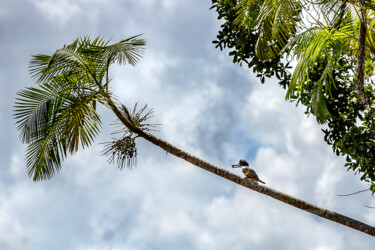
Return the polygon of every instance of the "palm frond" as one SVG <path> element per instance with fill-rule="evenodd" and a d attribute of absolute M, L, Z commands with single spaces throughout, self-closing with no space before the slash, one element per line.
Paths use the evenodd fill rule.
<path fill-rule="evenodd" d="M 323 71 L 318 81 L 314 85 L 311 96 L 310 105 L 312 112 L 316 116 L 316 120 L 321 124 L 325 123 L 328 119 L 333 118 L 329 111 L 326 102 L 326 96 L 324 95 L 323 86 L 328 96 L 331 96 L 331 90 L 332 86 L 335 86 L 334 83 L 333 73 L 334 69 L 334 60 L 329 55 L 326 59 L 327 62 Z"/>
<path fill-rule="evenodd" d="M 29 88 L 20 92 L 15 107 L 15 119 L 17 119 L 18 127 L 22 141 L 29 144 L 26 156 L 28 172 L 36 180 L 44 179 L 52 177 L 55 171 L 59 169 L 61 160 L 66 156 L 67 152 L 73 153 L 78 150 L 79 144 L 83 147 L 90 145 L 99 131 L 100 121 L 100 117 L 90 103 L 94 100 L 104 102 L 101 98 L 99 93 L 86 90 L 85 94 L 81 93 L 77 94 L 77 89 L 68 85 L 60 87 L 48 84 L 39 89 L 33 88 Z"/>
<path fill-rule="evenodd" d="M 338 24 L 343 17 L 347 11 L 347 8 L 349 5 L 348 1 L 336 0 L 325 0 L 316 3 L 316 6 L 322 14 L 323 17 L 325 17 L 327 26 L 331 26 L 338 25 Z"/>
<path fill-rule="evenodd" d="M 332 54 L 337 55 L 341 54 L 346 51 L 352 39 L 345 32 L 347 26 L 343 25 L 338 31 L 334 29 L 327 27 L 326 28 L 316 27 L 311 28 L 294 37 L 286 46 L 289 50 L 293 49 L 297 59 L 299 60 L 292 76 L 290 84 L 287 93 L 287 99 L 294 95 L 297 85 L 299 92 L 302 88 L 304 83 L 309 80 L 309 69 L 313 67 L 316 63 L 316 60 L 322 55 L 328 55 Z M 326 73 L 324 79 L 328 79 Z M 331 87 L 327 86 L 328 90 Z M 330 81 L 327 82 L 328 85 L 329 85 Z"/>
<path fill-rule="evenodd" d="M 240 26 L 245 27 L 245 29 L 254 29 L 257 24 L 257 16 L 264 1 L 265 0 L 240 0 L 236 6 L 237 12 L 236 14 L 237 16 L 234 23 Z"/>
<path fill-rule="evenodd" d="M 126 165 L 129 169 L 136 165 L 137 150 L 135 141 L 138 136 L 136 135 L 122 124 L 123 123 L 117 121 L 115 125 L 121 128 L 116 131 L 112 134 L 116 134 L 120 133 L 124 135 L 119 139 L 114 139 L 113 141 L 104 143 L 106 145 L 104 150 L 102 151 L 102 155 L 109 157 L 107 161 L 111 164 L 117 164 L 118 168 L 123 169 Z M 120 109 L 119 109 L 124 117 L 136 127 L 144 131 L 156 131 L 155 127 L 160 124 L 149 124 L 145 122 L 152 117 L 153 111 L 152 109 L 147 111 L 147 105 L 143 106 L 142 108 L 138 109 L 138 103 L 136 103 L 131 112 L 122 104 Z"/>
<path fill-rule="evenodd" d="M 266 60 L 274 58 L 280 55 L 280 53 L 285 47 L 291 37 L 296 33 L 298 24 L 301 20 L 301 7 L 298 1 L 290 0 L 285 1 L 277 0 L 265 0 L 261 8 L 257 20 L 260 32 L 259 38 L 256 44 L 256 52 L 258 57 L 262 60 Z"/>
<path fill-rule="evenodd" d="M 366 47 L 367 47 L 369 52 L 373 55 L 375 55 L 375 16 L 373 11 L 370 15 L 370 12 L 369 15 L 368 19 L 369 19 L 367 30 L 367 34 Z"/>
<path fill-rule="evenodd" d="M 128 64 L 135 66 L 138 62 L 143 53 L 146 42 L 144 39 L 139 39 L 140 35 L 134 36 L 109 46 L 105 46 L 102 51 L 104 59 L 107 59 L 110 63 L 116 62 L 121 65 Z"/>
<path fill-rule="evenodd" d="M 54 111 L 58 110 L 62 100 L 63 100 L 64 96 L 69 96 L 69 92 L 73 91 L 72 86 L 60 85 L 61 88 L 55 89 L 53 85 L 47 85 L 51 87 L 33 88 L 27 88 L 17 93 L 21 97 L 16 98 L 14 116 L 18 125 L 18 128 L 22 142 L 27 143 L 31 143 L 36 138 L 38 138 L 38 133 L 48 122 L 49 117 Z"/>
<path fill-rule="evenodd" d="M 294 91 L 298 85 L 298 90 L 301 90 L 302 86 L 309 78 L 308 72 L 308 68 L 314 64 L 316 59 L 320 54 L 327 44 L 327 40 L 329 39 L 331 32 L 326 29 L 321 29 L 316 27 L 308 30 L 296 36 L 292 41 L 288 43 L 289 49 L 295 48 L 294 49 L 296 56 L 299 61 L 293 73 L 286 97 L 289 98 L 294 95 Z"/>
<path fill-rule="evenodd" d="M 259 37 L 255 46 L 256 56 L 262 60 L 266 60 L 274 58 L 278 56 L 283 44 L 273 40 L 272 37 L 272 22 L 270 17 L 269 20 L 263 20 L 262 24 L 260 27 L 260 32 Z"/>
<path fill-rule="evenodd" d="M 330 117 L 331 119 L 331 115 L 327 107 L 325 99 L 323 92 L 323 86 L 321 80 L 314 85 L 313 91 L 312 89 L 312 94 L 310 102 L 310 105 L 312 109 L 313 114 L 315 114 L 317 121 L 321 124 L 325 123 Z"/>

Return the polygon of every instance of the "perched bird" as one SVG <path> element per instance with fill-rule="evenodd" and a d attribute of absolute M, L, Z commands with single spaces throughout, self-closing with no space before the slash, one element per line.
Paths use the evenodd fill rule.
<path fill-rule="evenodd" d="M 255 171 L 249 167 L 249 163 L 245 160 L 243 160 L 241 159 L 238 164 L 234 165 L 232 165 L 232 168 L 241 168 L 242 170 L 242 171 L 246 177 L 254 181 L 260 182 L 264 184 L 266 183 L 261 180 L 260 180 Z"/>

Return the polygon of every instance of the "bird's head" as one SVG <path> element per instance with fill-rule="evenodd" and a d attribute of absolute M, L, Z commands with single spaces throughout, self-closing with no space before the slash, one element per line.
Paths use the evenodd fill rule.
<path fill-rule="evenodd" d="M 244 167 L 248 167 L 249 165 L 249 163 L 245 160 L 241 159 L 239 162 L 239 165 Z"/>
<path fill-rule="evenodd" d="M 236 168 L 249 167 L 249 163 L 245 160 L 241 159 L 238 164 L 232 165 L 232 168 Z"/>

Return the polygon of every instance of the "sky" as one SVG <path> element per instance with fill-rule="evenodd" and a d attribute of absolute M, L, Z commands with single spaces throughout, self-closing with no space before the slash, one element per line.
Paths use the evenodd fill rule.
<path fill-rule="evenodd" d="M 138 34 L 148 41 L 145 52 L 138 66 L 113 66 L 111 88 L 123 104 L 130 107 L 137 103 L 153 108 L 155 114 L 150 122 L 162 124 L 153 134 L 205 160 L 239 174 L 240 170 L 229 167 L 240 159 L 247 159 L 268 186 L 371 225 L 375 225 L 375 210 L 364 207 L 375 205 L 374 199 L 369 192 L 347 197 L 336 196 L 369 188 L 354 173 L 346 171 L 344 158 L 336 156 L 323 139 L 323 133 L 313 117 L 306 117 L 303 108 L 285 101 L 285 92 L 270 78 L 262 85 L 251 71 L 233 63 L 227 51 L 219 51 L 212 43 L 221 25 L 214 10 L 209 10 L 211 2 L 204 0 L 0 0 L 0 167 L 0 250 L 75 249 L 79 250 L 156 249 L 371 249 L 375 243 L 372 237 L 336 223 L 325 220 L 207 172 L 171 155 L 142 139 L 137 140 L 138 155 L 136 168 L 119 170 L 102 155 L 103 143 L 113 139 L 115 115 L 102 107 L 98 107 L 103 122 L 101 132 L 93 145 L 70 156 L 63 162 L 61 171 L 51 180 L 34 183 L 27 175 L 24 154 L 26 146 L 20 142 L 12 113 L 17 91 L 34 84 L 28 73 L 28 62 L 34 54 L 50 54 L 79 37 L 88 35 L 95 37 L 100 36 L 113 42 Z"/>

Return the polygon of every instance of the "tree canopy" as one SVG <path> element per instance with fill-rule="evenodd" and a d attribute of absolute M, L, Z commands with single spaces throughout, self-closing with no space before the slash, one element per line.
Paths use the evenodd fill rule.
<path fill-rule="evenodd" d="M 305 114 L 315 116 L 318 123 L 326 125 L 323 131 L 325 140 L 337 155 L 346 156 L 346 167 L 361 175 L 361 180 L 371 183 L 370 189 L 375 193 L 375 94 L 374 90 L 375 24 L 375 5 L 373 1 L 321 0 L 316 1 L 276 0 L 212 0 L 212 7 L 218 12 L 218 19 L 224 20 L 215 42 L 219 49 L 230 48 L 229 55 L 233 57 L 233 62 L 246 65 L 254 71 L 263 84 L 267 77 L 276 77 L 278 84 L 286 90 L 286 99 L 306 106 Z"/>

